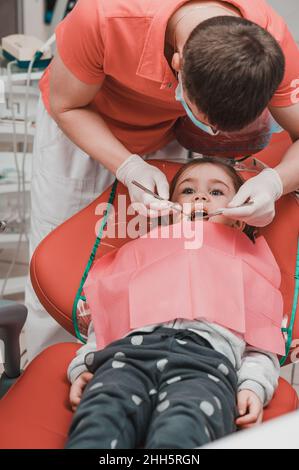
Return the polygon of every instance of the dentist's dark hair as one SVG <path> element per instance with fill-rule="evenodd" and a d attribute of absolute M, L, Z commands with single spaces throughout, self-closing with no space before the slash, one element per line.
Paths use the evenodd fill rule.
<path fill-rule="evenodd" d="M 274 37 L 260 26 L 243 18 L 228 16 L 218 16 L 203 21 L 192 31 L 183 48 L 182 79 L 184 88 L 190 101 L 204 114 L 211 125 L 223 131 L 235 131 L 243 128 L 255 120 L 268 105 L 274 93 L 283 79 L 285 67 L 285 58 L 280 46 Z"/>

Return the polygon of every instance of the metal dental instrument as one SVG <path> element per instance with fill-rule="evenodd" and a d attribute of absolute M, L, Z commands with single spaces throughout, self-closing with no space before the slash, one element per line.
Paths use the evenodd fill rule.
<path fill-rule="evenodd" d="M 136 181 L 137 180 L 132 180 L 132 183 L 149 194 L 160 200 L 164 201 L 168 201 L 167 200 L 163 198 Z M 204 214 L 204 211 L 197 211 L 198 215 L 199 214 L 202 213 L 201 217 L 197 217 L 200 219 L 208 219 L 211 217 L 215 216 L 220 215 L 223 213 L 223 209 L 219 209 L 215 211 L 208 214 Z M 172 203 L 171 209 L 172 208 L 184 214 L 185 215 L 190 218 L 192 214 L 187 214 L 180 209 L 174 204 L 176 203 Z M 253 204 L 253 201 L 248 201 L 248 202 L 234 208 L 241 207 L 245 207 Z M 196 211 L 194 213 L 193 211 L 196 219 Z"/>
<path fill-rule="evenodd" d="M 197 218 L 202 219 L 208 219 L 211 217 L 223 214 L 223 209 L 219 209 L 217 210 L 206 214 L 202 213 L 205 211 L 195 211 L 194 213 L 196 219 L 196 213 L 202 214 L 204 214 Z M 253 201 L 248 201 L 248 202 L 243 204 L 239 206 L 233 207 L 236 208 L 237 208 L 249 206 L 253 204 Z"/>
<path fill-rule="evenodd" d="M 168 200 L 163 198 L 136 181 L 137 180 L 132 180 L 132 183 L 136 186 L 143 190 L 147 193 L 153 196 L 157 199 L 164 201 L 170 202 L 171 204 L 171 208 L 177 211 L 182 213 L 187 216 L 189 216 L 189 214 L 184 213 L 181 208 L 180 210 L 175 204 Z"/>

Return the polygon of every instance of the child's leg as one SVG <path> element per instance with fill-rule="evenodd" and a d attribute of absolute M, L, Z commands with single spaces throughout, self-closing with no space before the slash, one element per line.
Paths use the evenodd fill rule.
<path fill-rule="evenodd" d="M 168 355 L 170 359 L 161 378 L 157 406 L 153 414 L 146 441 L 145 448 L 194 448 L 233 432 L 235 429 L 237 377 L 230 361 L 221 354 L 206 346 L 205 341 L 192 332 L 186 332 L 183 339 L 176 335 L 172 344 L 172 354 Z"/>
<path fill-rule="evenodd" d="M 75 414 L 70 430 L 66 448 L 95 448 L 99 449 L 120 448 L 134 448 L 144 442 L 152 411 L 155 406 L 157 382 L 156 378 L 158 373 L 157 364 L 164 356 L 161 346 L 161 335 L 154 333 L 142 335 L 138 334 L 129 336 L 113 343 L 101 351 L 88 354 L 85 359 L 89 371 L 95 374 L 85 389 L 81 402 Z"/>
<path fill-rule="evenodd" d="M 120 372 L 119 370 L 111 371 L 99 369 L 90 383 L 75 414 L 69 433 L 69 437 L 65 448 L 94 449 L 135 448 L 138 444 L 137 438 L 147 429 L 150 412 L 150 403 L 147 399 L 146 389 L 134 376 L 134 375 L 128 366 L 126 371 Z"/>

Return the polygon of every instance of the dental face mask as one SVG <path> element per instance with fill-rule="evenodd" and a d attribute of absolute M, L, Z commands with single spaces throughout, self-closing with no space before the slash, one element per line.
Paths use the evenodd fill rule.
<path fill-rule="evenodd" d="M 215 136 L 219 134 L 219 131 L 215 131 L 209 126 L 203 123 L 197 119 L 194 115 L 186 102 L 183 97 L 183 89 L 182 84 L 181 75 L 179 72 L 178 77 L 178 85 L 175 92 L 175 96 L 176 100 L 180 102 L 185 110 L 189 118 L 193 123 L 196 126 L 202 130 L 210 135 Z"/>
<path fill-rule="evenodd" d="M 178 142 L 184 147 L 193 152 L 210 156 L 214 156 L 230 158 L 239 158 L 248 155 L 252 155 L 264 149 L 269 144 L 270 140 L 274 134 L 284 131 L 275 120 L 267 107 L 258 118 L 254 121 L 240 130 L 228 132 L 220 130 L 217 136 L 208 134 L 194 125 L 187 115 L 183 116 L 177 120 L 174 130 L 175 136 Z"/>

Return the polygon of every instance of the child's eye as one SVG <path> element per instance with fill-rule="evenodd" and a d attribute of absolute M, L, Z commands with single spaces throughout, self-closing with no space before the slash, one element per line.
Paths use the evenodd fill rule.
<path fill-rule="evenodd" d="M 224 195 L 223 191 L 219 189 L 213 189 L 215 190 L 211 190 L 210 193 L 211 195 L 216 196 Z"/>
<path fill-rule="evenodd" d="M 192 194 L 194 191 L 194 189 L 190 187 L 185 187 L 182 192 L 184 194 Z"/>

